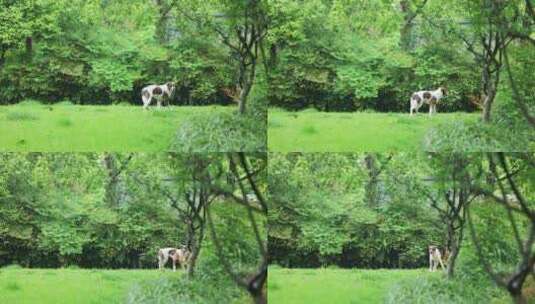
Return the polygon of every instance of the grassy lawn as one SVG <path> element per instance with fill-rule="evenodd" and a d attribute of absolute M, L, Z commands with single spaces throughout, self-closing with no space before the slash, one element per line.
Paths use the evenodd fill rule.
<path fill-rule="evenodd" d="M 181 272 L 174 273 L 169 271 L 162 273 L 157 270 L 93 270 L 71 269 L 23 269 L 19 268 L 13 269 L 5 268 L 0 270 L 0 303 L 34 304 L 39 303 L 49 304 L 70 303 L 88 304 L 107 303 L 124 303 L 129 288 L 136 283 L 145 280 L 153 280 L 165 276 L 180 276 Z"/>
<path fill-rule="evenodd" d="M 97 106 L 55 105 L 51 106 L 31 103 L 24 104 L 0 106 L 0 151 L 71 152 L 96 151 L 121 151 L 138 152 L 163 151 L 168 149 L 181 121 L 192 115 L 213 113 L 217 111 L 231 111 L 232 108 L 212 106 L 200 107 L 167 107 L 160 110 L 153 108 L 148 111 L 143 111 L 141 106 Z"/>
<path fill-rule="evenodd" d="M 368 270 L 346 269 L 291 269 L 269 268 L 268 289 L 269 303 L 283 304 L 287 303 L 297 304 L 302 303 L 329 304 L 333 303 L 346 304 L 354 304 L 361 303 L 365 304 L 382 303 L 391 287 L 402 280 L 417 276 L 432 275 L 440 275 L 436 273 L 432 274 L 425 270 Z"/>
<path fill-rule="evenodd" d="M 455 113 L 440 113 L 432 117 L 425 114 L 420 114 L 415 117 L 409 117 L 409 113 L 329 113 L 312 111 L 294 112 L 289 112 L 278 110 L 270 110 L 269 114 L 268 137 L 268 146 L 270 151 L 279 152 L 330 152 L 377 151 L 407 151 L 421 149 L 424 136 L 429 129 L 446 122 L 456 120 L 475 120 L 479 118 L 479 114 Z"/>

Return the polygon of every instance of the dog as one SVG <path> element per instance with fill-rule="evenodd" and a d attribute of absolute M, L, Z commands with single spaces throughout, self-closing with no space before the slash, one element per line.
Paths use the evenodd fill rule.
<path fill-rule="evenodd" d="M 170 99 L 175 89 L 175 84 L 172 82 L 168 82 L 163 85 L 150 85 L 143 88 L 141 92 L 143 105 L 143 109 L 147 109 L 151 102 L 153 98 L 156 99 L 158 108 L 162 107 L 161 106 L 162 99 L 167 96 Z M 169 106 L 169 100 L 168 103 Z"/>
<path fill-rule="evenodd" d="M 447 92 L 445 88 L 441 87 L 434 91 L 421 91 L 413 93 L 410 99 L 410 115 L 412 116 L 414 112 L 418 113 L 419 108 L 425 103 L 429 104 L 429 116 L 436 114 L 436 107 L 439 101 L 446 96 L 447 96 Z"/>
<path fill-rule="evenodd" d="M 445 271 L 444 263 L 443 265 L 442 255 L 438 247 L 431 244 L 428 248 L 429 257 L 429 261 L 430 267 L 428 271 L 433 272 L 437 270 L 439 263 L 443 271 L 444 269 Z"/>
<path fill-rule="evenodd" d="M 180 248 L 162 248 L 158 250 L 158 264 L 159 270 L 163 271 L 166 263 L 170 257 L 173 264 L 173 271 L 176 272 L 176 265 L 177 260 L 183 270 L 185 270 L 189 260 L 191 253 L 184 245 Z"/>

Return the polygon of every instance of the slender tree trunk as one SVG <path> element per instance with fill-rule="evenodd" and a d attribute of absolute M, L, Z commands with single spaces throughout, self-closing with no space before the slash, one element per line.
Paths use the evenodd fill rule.
<path fill-rule="evenodd" d="M 495 88 L 489 88 L 485 93 L 483 103 L 483 121 L 487 123 L 490 122 L 491 118 L 491 113 L 492 107 L 496 94 L 497 93 Z"/>
<path fill-rule="evenodd" d="M 253 62 L 248 68 L 245 63 L 241 62 L 240 73 L 240 83 L 241 89 L 239 97 L 239 113 L 244 114 L 246 110 L 246 105 L 250 91 L 251 91 L 255 79 L 256 65 L 253 60 Z"/>
<path fill-rule="evenodd" d="M 5 62 L 5 55 L 7 51 L 5 48 L 1 47 L 0 50 L 0 69 L 1 71 Z"/>
<path fill-rule="evenodd" d="M 365 158 L 365 165 L 368 172 L 369 181 L 365 184 L 365 199 L 369 207 L 376 207 L 378 204 L 378 196 L 377 198 L 379 192 L 378 187 L 378 169 L 375 156 L 372 154 L 367 154 Z"/>
<path fill-rule="evenodd" d="M 457 220 L 448 225 L 448 242 L 450 246 L 450 255 L 447 262 L 447 275 L 448 279 L 453 279 L 455 275 L 455 271 L 456 261 L 460 252 L 463 238 L 464 224 L 457 223 Z M 456 231 L 454 227 L 455 224 L 457 224 L 461 227 Z"/>
<path fill-rule="evenodd" d="M 243 87 L 239 97 L 239 112 L 240 114 L 244 114 L 246 111 L 246 105 L 248 97 L 251 87 L 251 85 L 247 83 L 248 84 L 244 84 L 244 87 Z"/>
<path fill-rule="evenodd" d="M 267 304 L 267 295 L 265 291 L 265 288 L 267 276 L 267 269 L 260 272 L 253 278 L 249 281 L 247 289 L 253 299 L 255 304 Z"/>
<path fill-rule="evenodd" d="M 517 304 L 527 304 L 527 300 L 526 299 L 523 295 L 521 291 L 517 294 L 511 294 L 512 298 L 513 298 L 513 302 Z"/>
<path fill-rule="evenodd" d="M 108 206 L 115 207 L 118 205 L 119 182 L 118 177 L 118 170 L 115 157 L 111 154 L 107 153 L 104 157 L 103 162 L 109 178 L 105 188 L 105 200 Z"/>
<path fill-rule="evenodd" d="M 26 47 L 26 55 L 30 60 L 32 59 L 33 49 L 33 38 L 30 36 L 26 37 L 25 45 Z"/>
<path fill-rule="evenodd" d="M 454 234 L 455 232 L 453 228 L 453 223 L 449 222 L 447 229 L 447 241 L 449 253 L 449 256 L 447 262 L 447 275 L 448 279 L 450 279 L 454 277 L 454 271 L 455 261 L 457 253 L 456 242 Z"/>
<path fill-rule="evenodd" d="M 400 3 L 400 7 L 402 14 L 403 12 L 404 21 L 401 27 L 400 32 L 400 46 L 403 50 L 407 52 L 411 51 L 412 47 L 412 37 L 414 25 L 413 22 L 414 16 L 415 18 L 414 12 L 412 12 L 410 8 L 410 4 L 408 0 L 401 0 Z"/>
<path fill-rule="evenodd" d="M 412 47 L 412 38 L 413 26 L 412 22 L 408 22 L 410 23 L 406 23 L 401 27 L 400 34 L 400 45 L 402 49 L 403 50 L 407 52 L 411 51 Z"/>
<path fill-rule="evenodd" d="M 482 75 L 482 80 L 483 112 L 483 121 L 486 123 L 490 122 L 492 106 L 496 96 L 500 78 L 500 67 L 498 66 L 493 67 L 492 63 L 486 63 L 483 68 Z"/>
<path fill-rule="evenodd" d="M 261 293 L 255 296 L 253 296 L 254 302 L 256 304 L 267 304 L 267 298 L 265 293 L 263 292 L 261 292 Z"/>
<path fill-rule="evenodd" d="M 188 278 L 192 279 L 195 275 L 196 262 L 202 248 L 202 244 L 204 237 L 204 225 L 202 225 L 199 232 L 199 236 L 198 238 L 194 238 L 194 240 L 192 248 L 192 252 L 188 262 L 187 272 Z"/>
<path fill-rule="evenodd" d="M 158 7 L 158 18 L 156 24 L 156 36 L 160 44 L 164 45 L 168 43 L 167 31 L 168 29 L 168 19 L 169 7 L 165 2 L 164 0 L 157 0 L 156 3 Z"/>
<path fill-rule="evenodd" d="M 456 260 L 458 256 L 459 250 L 458 246 L 454 243 L 456 245 L 453 245 L 451 250 L 450 255 L 447 262 L 447 275 L 448 279 L 453 279 L 455 274 L 455 270 Z"/>

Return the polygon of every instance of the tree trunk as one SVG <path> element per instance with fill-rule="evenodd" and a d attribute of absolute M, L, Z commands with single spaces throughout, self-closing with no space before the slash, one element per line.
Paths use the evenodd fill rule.
<path fill-rule="evenodd" d="M 490 63 L 486 63 L 483 68 L 482 75 L 482 85 L 483 107 L 483 122 L 487 123 L 490 122 L 492 106 L 496 96 L 500 77 L 500 67 L 494 67 L 494 71 L 492 71 L 493 67 Z"/>
<path fill-rule="evenodd" d="M 410 9 L 410 3 L 406 0 L 402 0 L 400 3 L 400 7 L 404 17 L 404 22 L 400 30 L 400 46 L 404 51 L 409 52 L 412 48 L 412 39 L 413 25 L 412 21 L 414 17 Z"/>
<path fill-rule="evenodd" d="M 115 157 L 111 154 L 107 153 L 104 157 L 103 162 L 109 179 L 106 185 L 105 190 L 105 202 L 111 207 L 117 207 L 118 203 L 118 195 L 119 191 L 118 182 L 118 170 Z"/>
<path fill-rule="evenodd" d="M 167 34 L 168 22 L 168 13 L 170 8 L 168 6 L 163 0 L 157 0 L 156 3 L 158 7 L 158 13 L 159 15 L 156 24 L 156 36 L 159 42 L 163 45 L 167 44 L 168 40 Z"/>
<path fill-rule="evenodd" d="M 244 114 L 246 110 L 246 105 L 248 98 L 248 96 L 252 88 L 254 82 L 255 76 L 255 64 L 253 64 L 248 68 L 243 65 L 240 69 L 240 78 L 242 79 L 240 82 L 241 89 L 239 97 L 239 113 Z M 246 70 L 251 69 L 248 71 Z"/>
<path fill-rule="evenodd" d="M 200 247 L 199 245 L 195 245 L 192 249 L 192 253 L 189 259 L 187 266 L 187 275 L 189 279 L 190 279 L 194 278 L 195 274 L 195 272 L 196 262 L 200 251 Z"/>
<path fill-rule="evenodd" d="M 261 292 L 261 293 L 255 296 L 253 296 L 254 303 L 257 304 L 267 304 L 267 298 L 265 293 L 263 292 Z"/>
<path fill-rule="evenodd" d="M 378 204 L 378 170 L 375 156 L 372 154 L 367 154 L 365 158 L 365 165 L 368 172 L 369 181 L 365 184 L 365 199 L 369 207 L 376 207 Z"/>
<path fill-rule="evenodd" d="M 255 304 L 267 304 L 267 296 L 265 291 L 265 287 L 267 280 L 267 269 L 262 270 L 249 280 L 247 290 L 253 299 Z"/>
<path fill-rule="evenodd" d="M 240 114 L 244 114 L 246 110 L 246 104 L 251 87 L 251 84 L 247 83 L 246 82 L 240 93 L 239 100 L 239 112 Z"/>
<path fill-rule="evenodd" d="M 463 237 L 463 230 L 462 226 L 458 232 L 453 228 L 457 221 L 452 221 L 448 226 L 448 243 L 450 247 L 450 255 L 447 262 L 447 279 L 454 279 L 455 272 L 456 260 L 458 256 L 461 249 L 461 245 Z M 463 224 L 458 224 L 461 226 Z"/>
<path fill-rule="evenodd" d="M 7 51 L 5 48 L 1 47 L 0 50 L 0 69 L 1 71 L 5 62 L 5 55 Z"/>
<path fill-rule="evenodd" d="M 199 234 L 198 239 L 195 235 L 195 230 L 192 230 L 193 235 L 191 237 L 191 251 L 192 249 L 191 255 L 188 261 L 187 268 L 187 275 L 190 279 L 194 277 L 195 275 L 196 262 L 202 248 L 202 244 L 204 237 L 204 223 L 202 223 L 199 229 Z"/>
<path fill-rule="evenodd" d="M 30 36 L 29 35 L 26 39 L 25 43 L 26 45 L 26 54 L 29 60 L 30 59 L 32 58 L 33 50 L 33 38 Z"/>
<path fill-rule="evenodd" d="M 451 250 L 450 255 L 447 262 L 447 278 L 449 279 L 453 279 L 455 272 L 454 274 L 456 260 L 459 252 L 458 247 L 457 245 L 453 245 L 452 249 Z"/>
<path fill-rule="evenodd" d="M 412 49 L 412 38 L 413 26 L 412 22 L 408 22 L 410 23 L 405 23 L 402 27 L 400 31 L 400 45 L 401 49 L 407 52 L 411 51 Z"/>
<path fill-rule="evenodd" d="M 199 237 L 192 249 L 191 256 L 189 259 L 188 264 L 188 270 L 187 268 L 188 274 L 188 278 L 192 279 L 195 275 L 195 268 L 197 265 L 197 257 L 198 259 L 200 252 L 201 254 L 202 242 L 202 237 Z"/>
<path fill-rule="evenodd" d="M 511 294 L 512 298 L 513 298 L 513 302 L 516 304 L 527 304 L 527 300 L 526 299 L 523 295 L 521 291 L 517 294 Z"/>
<path fill-rule="evenodd" d="M 484 94 L 483 111 L 483 122 L 487 123 L 490 122 L 491 116 L 492 105 L 495 97 L 496 92 L 495 91 L 489 91 L 485 96 Z"/>
<path fill-rule="evenodd" d="M 239 73 L 239 80 L 238 82 L 241 89 L 239 97 L 239 113 L 244 114 L 246 110 L 246 105 L 248 98 L 250 92 L 254 83 L 256 75 L 256 59 L 253 55 L 249 55 L 248 54 L 249 58 L 243 57 L 241 59 Z M 250 65 L 246 63 L 247 59 L 251 60 L 250 61 Z"/>

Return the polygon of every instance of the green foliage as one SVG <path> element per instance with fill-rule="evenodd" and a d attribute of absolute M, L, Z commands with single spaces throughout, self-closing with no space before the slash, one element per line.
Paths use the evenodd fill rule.
<path fill-rule="evenodd" d="M 380 157 L 378 161 L 386 161 L 389 165 L 384 171 L 384 176 L 377 185 L 381 190 L 378 197 L 370 198 L 366 188 L 370 180 L 368 169 L 364 165 L 364 155 L 354 154 L 272 154 L 269 163 L 269 190 L 272 196 L 272 205 L 270 209 L 269 220 L 270 228 L 269 233 L 272 262 L 283 266 L 300 267 L 315 267 L 335 264 L 344 267 L 363 267 L 368 268 L 391 267 L 414 267 L 422 265 L 425 261 L 424 253 L 427 245 L 438 240 L 440 233 L 432 223 L 436 220 L 429 206 L 425 204 L 423 197 L 415 194 L 413 189 L 408 189 L 395 178 L 406 174 L 410 177 L 406 156 L 401 154 L 388 162 Z"/>
<path fill-rule="evenodd" d="M 434 89 L 439 86 L 446 86 L 452 91 L 440 107 L 447 111 L 470 111 L 475 108 L 467 100 L 468 96 L 479 90 L 478 70 L 472 69 L 473 59 L 464 49 L 460 41 L 453 42 L 449 36 L 435 30 L 420 17 L 415 23 L 423 24 L 412 28 L 415 42 L 411 50 L 405 50 L 400 43 L 400 30 L 405 18 L 403 10 L 392 9 L 393 3 L 382 1 L 310 1 L 292 4 L 287 1 L 272 1 L 276 22 L 268 39 L 275 53 L 276 63 L 270 78 L 270 104 L 288 109 L 300 109 L 312 106 L 325 111 L 350 111 L 368 109 L 384 111 L 406 111 L 411 92 L 426 89 Z M 425 14 L 432 15 L 435 10 L 429 9 Z M 428 6 L 438 5 L 429 2 Z"/>
<path fill-rule="evenodd" d="M 83 267 L 154 267 L 157 248 L 164 246 L 177 246 L 185 241 L 185 227 L 178 219 L 177 213 L 161 190 L 166 182 L 161 181 L 172 176 L 179 180 L 185 179 L 183 170 L 187 162 L 175 167 L 173 159 L 160 154 L 130 156 L 122 154 L 88 154 L 84 153 L 46 154 L 0 154 L 0 237 L 3 241 L 0 250 L 0 265 L 15 263 L 27 266 L 48 267 L 75 265 Z M 248 229 L 245 211 L 228 208 L 219 210 L 215 209 L 214 214 L 218 217 L 216 222 L 224 240 L 235 245 L 239 244 L 239 253 L 232 252 L 231 257 L 246 268 L 257 260 L 254 251 L 254 238 L 243 232 Z M 114 174 L 109 164 L 110 160 L 117 165 L 127 163 L 116 180 L 109 177 Z M 209 246 L 206 250 L 207 256 L 213 255 L 213 249 Z M 223 161 L 219 158 L 213 158 L 214 162 Z M 237 248 L 225 243 L 228 248 Z"/>
<path fill-rule="evenodd" d="M 424 142 L 424 150 L 438 152 L 487 152 L 491 151 L 516 152 L 531 150 L 532 145 L 535 141 L 535 132 L 524 120 L 520 120 L 519 114 L 516 114 L 516 119 L 511 117 L 512 112 L 502 108 L 497 109 L 494 122 L 488 124 L 484 124 L 473 121 L 455 121 L 441 124 L 432 129 L 426 135 Z"/>
<path fill-rule="evenodd" d="M 200 115 L 193 115 L 180 125 L 170 149 L 179 152 L 210 152 L 251 151 L 264 151 L 266 148 L 266 134 L 265 123 L 262 122 L 262 118 L 254 115 L 240 115 L 236 113 L 222 113 L 208 115 L 204 114 Z"/>
<path fill-rule="evenodd" d="M 461 278 L 454 280 L 448 280 L 443 277 L 435 276 L 427 276 L 429 277 L 412 278 L 399 282 L 388 294 L 385 303 L 435 303 L 439 304 L 454 303 L 482 303 L 492 301 L 499 301 L 496 303 L 508 303 L 508 299 L 504 293 L 490 285 L 487 280 L 475 281 L 471 278 Z"/>
<path fill-rule="evenodd" d="M 0 104 L 14 103 L 26 98 L 33 98 L 55 103 L 66 98 L 76 103 L 89 104 L 107 104 L 125 101 L 139 104 L 141 87 L 148 84 L 176 81 L 178 86 L 173 104 L 226 104 L 230 100 L 222 94 L 222 89 L 233 85 L 234 77 L 233 65 L 228 65 L 229 51 L 219 43 L 214 32 L 199 29 L 198 24 L 190 20 L 177 17 L 180 13 L 170 5 L 168 13 L 163 3 L 150 3 L 143 1 L 119 1 L 102 4 L 92 1 L 60 1 L 40 0 L 36 1 L 19 1 L 14 4 L 9 1 L 0 2 L 0 6 L 8 8 L 0 13 L 0 33 L 0 82 L 4 89 L 0 91 Z M 160 18 L 168 18 L 163 30 L 170 38 L 168 42 L 161 41 Z M 32 39 L 31 47 L 27 43 L 27 38 Z"/>
<path fill-rule="evenodd" d="M 189 280 L 184 275 L 179 278 L 163 278 L 137 284 L 131 288 L 126 298 L 126 303 L 171 303 L 204 304 L 219 303 L 223 302 L 228 303 L 240 303 L 240 301 L 246 301 L 246 295 L 229 279 L 204 277 L 200 279 Z"/>

